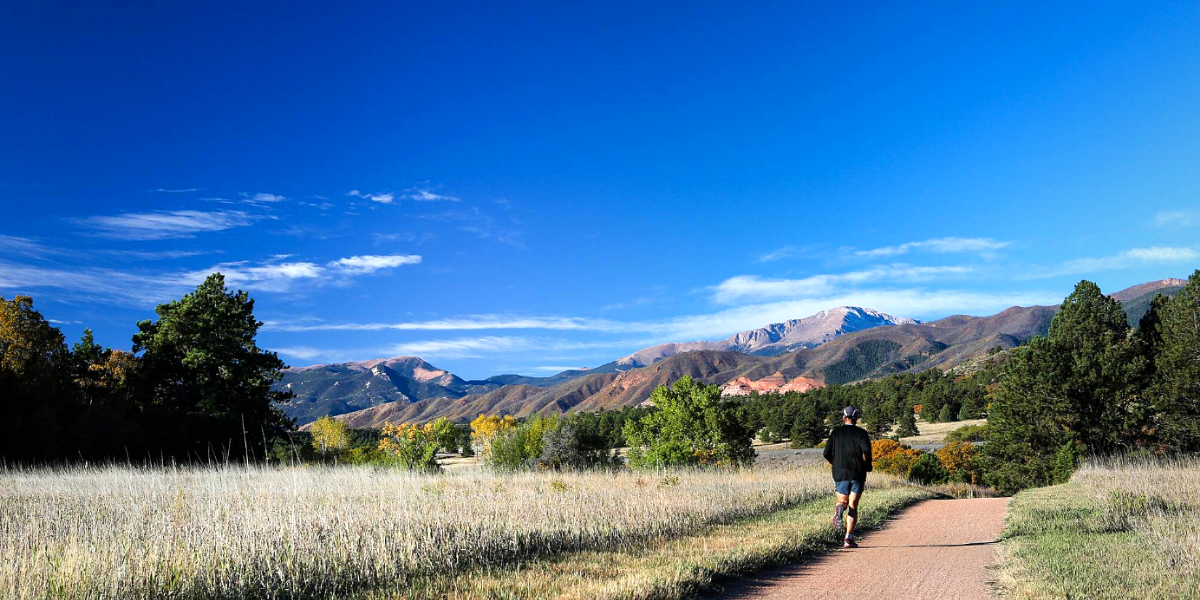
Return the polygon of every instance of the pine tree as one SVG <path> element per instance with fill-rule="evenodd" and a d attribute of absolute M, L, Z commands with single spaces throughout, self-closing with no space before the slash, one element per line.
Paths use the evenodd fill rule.
<path fill-rule="evenodd" d="M 292 394 L 271 389 L 285 366 L 275 353 L 257 348 L 255 337 L 262 324 L 253 317 L 254 302 L 244 291 L 226 292 L 223 276 L 218 273 L 209 276 L 196 290 L 180 299 L 157 307 L 158 321 L 140 321 L 133 339 L 135 352 L 140 352 L 139 399 L 152 422 L 147 431 L 162 433 L 153 445 L 173 454 L 219 452 L 237 454 L 281 432 L 291 423 L 273 405 L 289 398 Z"/>
<path fill-rule="evenodd" d="M 796 448 L 812 448 L 825 439 L 829 432 L 825 420 L 821 416 L 817 403 L 812 399 L 801 399 L 794 422 L 790 431 L 791 447 Z"/>
<path fill-rule="evenodd" d="M 951 405 L 947 403 L 943 405 L 938 415 L 938 422 L 952 422 L 954 419 L 954 414 L 952 410 Z"/>
<path fill-rule="evenodd" d="M 1105 453 L 1115 451 L 1128 441 L 1126 435 L 1129 403 L 1137 390 L 1137 375 L 1143 368 L 1132 345 L 1128 341 L 1129 328 L 1126 316 L 1119 302 L 1102 294 L 1098 286 L 1088 281 L 1082 281 L 1064 301 L 1061 308 L 1052 321 L 1048 336 L 1054 350 L 1067 364 L 1058 390 L 1067 402 L 1064 424 L 1073 434 L 1072 438 L 1083 443 L 1090 452 Z"/>
<path fill-rule="evenodd" d="M 1159 380 L 1154 396 L 1154 423 L 1159 431 L 1159 437 L 1163 450 L 1188 452 L 1200 450 L 1200 269 L 1192 274 L 1185 286 L 1161 309 L 1161 344 L 1156 356 Z"/>
<path fill-rule="evenodd" d="M 897 437 L 902 438 L 916 436 L 920 434 L 918 427 L 917 429 L 915 414 L 911 405 L 905 405 L 900 413 L 899 421 L 899 425 L 896 433 Z"/>
<path fill-rule="evenodd" d="M 1013 351 L 995 399 L 990 407 L 988 422 L 988 443 L 984 445 L 982 461 L 985 466 L 985 482 L 1005 494 L 1011 494 L 1028 487 L 1050 484 L 1053 467 L 1053 453 L 1069 440 L 1063 423 L 1069 403 L 1061 396 L 1059 383 L 1065 375 L 1065 365 L 1047 339 L 1038 337 L 1025 346 Z"/>
<path fill-rule="evenodd" d="M 986 480 L 1006 494 L 1034 485 L 1044 485 L 1063 477 L 1062 462 L 1055 457 L 1068 442 L 1083 446 L 1072 450 L 1100 453 L 1111 452 L 1132 441 L 1129 425 L 1132 405 L 1138 393 L 1137 374 L 1144 369 L 1128 338 L 1128 325 L 1120 303 L 1102 294 L 1096 284 L 1082 280 L 1062 304 L 1046 338 L 1035 338 L 1029 345 L 1014 352 L 989 413 L 989 440 L 983 451 L 989 468 Z"/>

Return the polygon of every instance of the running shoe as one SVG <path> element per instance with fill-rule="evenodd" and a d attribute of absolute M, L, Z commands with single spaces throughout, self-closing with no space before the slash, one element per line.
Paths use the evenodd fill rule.
<path fill-rule="evenodd" d="M 843 544 L 843 548 L 856 548 L 859 546 L 853 538 L 845 538 Z"/>
<path fill-rule="evenodd" d="M 838 503 L 840 504 L 836 504 L 835 510 L 835 514 L 832 520 L 833 526 L 837 529 L 841 529 L 844 527 L 843 522 L 843 513 L 845 508 L 844 504 Z"/>

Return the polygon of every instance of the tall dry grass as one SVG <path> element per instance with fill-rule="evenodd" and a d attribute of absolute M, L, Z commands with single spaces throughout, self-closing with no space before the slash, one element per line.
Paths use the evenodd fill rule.
<path fill-rule="evenodd" d="M 534 473 L 500 476 L 480 472 L 445 475 L 416 475 L 393 470 L 343 467 L 337 469 L 228 467 L 194 470 L 119 468 L 64 470 L 0 470 L 0 598 L 324 598 L 373 587 L 393 586 L 409 577 L 454 571 L 463 567 L 505 563 L 518 557 L 569 550 L 618 548 L 678 536 L 706 525 L 769 512 L 826 494 L 829 474 L 821 470 L 707 472 L 550 474 Z"/>
<path fill-rule="evenodd" d="M 1142 535 L 1174 570 L 1174 575 L 1197 577 L 1200 573 L 1200 460 L 1181 461 L 1109 460 L 1086 465 L 1071 478 L 1103 503 L 1105 522 L 1114 530 L 1132 530 Z"/>
<path fill-rule="evenodd" d="M 1095 462 L 1084 466 L 1066 484 L 1023 491 L 1011 501 L 995 580 L 1009 598 L 1020 599 L 1066 598 L 1120 599 L 1129 598 L 1200 598 L 1200 460 L 1153 461 L 1121 459 Z"/>

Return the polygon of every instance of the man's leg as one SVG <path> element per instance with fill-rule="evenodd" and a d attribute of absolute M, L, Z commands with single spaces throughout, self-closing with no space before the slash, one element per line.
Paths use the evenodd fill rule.
<path fill-rule="evenodd" d="M 835 505 L 835 515 L 833 521 L 835 527 L 840 528 L 843 526 L 843 519 L 847 509 L 849 501 L 849 497 L 848 495 L 835 492 L 837 502 Z"/>
<path fill-rule="evenodd" d="M 851 492 L 847 498 L 847 504 L 845 524 L 846 524 L 846 536 L 851 538 L 853 533 L 857 519 L 857 511 L 859 500 L 861 496 L 861 492 Z"/>

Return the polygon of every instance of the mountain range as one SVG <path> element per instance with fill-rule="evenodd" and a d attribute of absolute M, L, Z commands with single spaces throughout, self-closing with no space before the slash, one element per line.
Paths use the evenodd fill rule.
<path fill-rule="evenodd" d="M 741 332 L 719 341 L 676 342 L 655 345 L 638 351 L 617 361 L 617 365 L 637 367 L 647 366 L 676 354 L 700 350 L 731 351 L 754 355 L 773 356 L 803 348 L 813 348 L 845 334 L 881 326 L 919 323 L 913 319 L 899 318 L 866 308 L 844 306 L 820 312 L 808 317 L 773 324 L 757 329 Z"/>
<path fill-rule="evenodd" d="M 379 427 L 386 423 L 430 420 L 441 416 L 463 422 L 483 413 L 521 416 L 617 408 L 643 403 L 654 388 L 686 376 L 723 386 L 741 378 L 744 384 L 773 385 L 775 377 L 804 389 L 814 386 L 840 384 L 892 374 L 936 368 L 948 369 L 987 354 L 992 348 L 1010 349 L 1046 332 L 1058 306 L 1013 307 L 988 317 L 958 315 L 924 323 L 857 307 L 843 307 L 741 333 L 719 341 L 659 344 L 593 369 L 567 371 L 548 377 L 502 375 L 469 382 L 413 356 L 286 369 L 279 385 L 297 395 L 282 409 L 300 425 L 330 413 L 356 427 Z M 1137 323 L 1156 293 L 1175 293 L 1185 282 L 1177 279 L 1166 279 L 1131 287 L 1111 295 L 1122 302 L 1130 322 Z"/>

